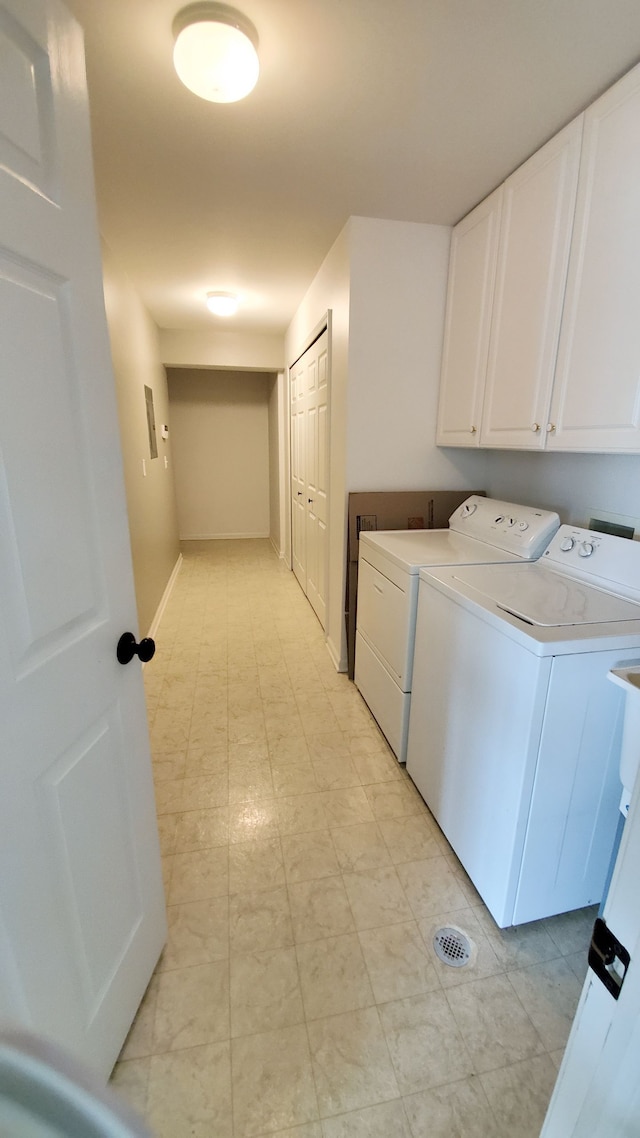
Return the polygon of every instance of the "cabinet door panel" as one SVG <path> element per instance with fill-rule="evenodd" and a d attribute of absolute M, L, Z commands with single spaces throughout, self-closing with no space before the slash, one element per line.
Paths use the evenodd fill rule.
<path fill-rule="evenodd" d="M 583 120 L 582 115 L 529 159 L 505 182 L 486 389 L 480 443 L 485 446 L 541 449 L 545 446 L 546 426 L 555 366 L 576 196 Z"/>
<path fill-rule="evenodd" d="M 449 272 L 446 321 L 437 433 L 438 445 L 478 446 L 480 421 L 487 361 L 503 187 L 500 187 L 457 225 L 453 232 Z"/>
<path fill-rule="evenodd" d="M 640 227 L 638 223 L 640 188 L 640 67 L 635 68 L 586 111 L 583 148 L 564 314 L 547 446 L 554 449 L 640 451 L 640 320 L 637 315 L 640 292 Z"/>

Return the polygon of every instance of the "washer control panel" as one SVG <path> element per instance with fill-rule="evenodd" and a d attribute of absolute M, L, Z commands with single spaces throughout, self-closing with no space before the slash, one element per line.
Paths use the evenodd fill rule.
<path fill-rule="evenodd" d="M 449 524 L 451 529 L 524 558 L 535 559 L 542 553 L 559 524 L 559 518 L 556 513 L 479 496 L 471 495 L 451 516 Z"/>
<path fill-rule="evenodd" d="M 573 551 L 579 556 L 584 558 L 592 556 L 599 543 L 596 539 L 594 534 L 589 533 L 587 538 L 569 535 L 563 537 L 559 545 L 560 552 L 567 554 Z"/>
<path fill-rule="evenodd" d="M 589 530 L 574 526 L 562 525 L 552 539 L 540 560 L 560 572 L 586 579 L 592 579 L 594 583 L 631 597 L 640 596 L 640 541 Z"/>
<path fill-rule="evenodd" d="M 604 537 L 610 536 L 563 524 L 543 555 L 547 559 L 551 559 L 570 564 L 577 558 L 589 558 L 598 554 Z M 625 539 L 615 538 L 616 542 Z"/>

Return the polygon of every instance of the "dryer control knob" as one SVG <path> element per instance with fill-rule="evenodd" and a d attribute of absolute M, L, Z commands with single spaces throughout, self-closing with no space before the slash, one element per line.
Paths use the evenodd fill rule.
<path fill-rule="evenodd" d="M 565 537 L 560 543 L 560 547 L 561 551 L 567 552 L 573 549 L 575 543 L 573 538 L 569 537 Z"/>
<path fill-rule="evenodd" d="M 522 521 L 518 523 L 518 529 L 522 532 L 526 531 L 529 527 L 529 525 L 526 521 Z"/>
<path fill-rule="evenodd" d="M 592 555 L 594 550 L 593 543 L 584 541 L 581 545 L 578 551 L 580 557 L 588 557 Z"/>

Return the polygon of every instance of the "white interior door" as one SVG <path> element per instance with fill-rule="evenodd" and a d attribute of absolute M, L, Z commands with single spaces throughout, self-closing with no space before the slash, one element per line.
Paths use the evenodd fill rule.
<path fill-rule="evenodd" d="M 323 628 L 325 627 L 327 597 L 328 505 L 329 391 L 328 334 L 326 330 L 309 348 L 291 370 L 291 460 L 292 482 L 292 558 L 294 571 Z"/>
<path fill-rule="evenodd" d="M 556 1086 L 540 1138 L 633 1138 L 640 1133 L 640 873 L 640 778 L 637 783 L 603 914 L 606 925 L 630 953 L 631 961 L 617 1001 L 593 972 L 589 969 Z"/>
<path fill-rule="evenodd" d="M 57 0 L 0 0 L 0 598 L 0 721 L 2 725 L 2 792 L 0 796 L 0 1014 L 54 1038 L 106 1076 L 114 1063 L 163 944 L 166 927 L 142 682 L 138 660 L 124 668 L 116 660 L 116 642 L 123 631 L 137 628 L 113 381 L 105 317 L 92 174 L 81 29 Z"/>

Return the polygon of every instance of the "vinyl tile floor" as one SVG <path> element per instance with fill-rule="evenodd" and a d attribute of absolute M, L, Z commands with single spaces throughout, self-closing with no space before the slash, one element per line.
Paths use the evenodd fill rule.
<path fill-rule="evenodd" d="M 407 775 L 394 758 L 355 686 L 333 668 L 318 621 L 292 573 L 283 567 L 267 541 L 186 542 L 183 565 L 162 619 L 155 658 L 144 671 L 168 909 L 169 938 L 111 1079 L 159 1138 L 510 1138 L 538 1138 L 583 982 L 594 910 L 575 912 L 503 932 L 495 924 Z M 433 932 L 444 924 L 463 930 L 473 945 L 469 964 L 459 969 L 440 963 L 433 948 Z"/>

